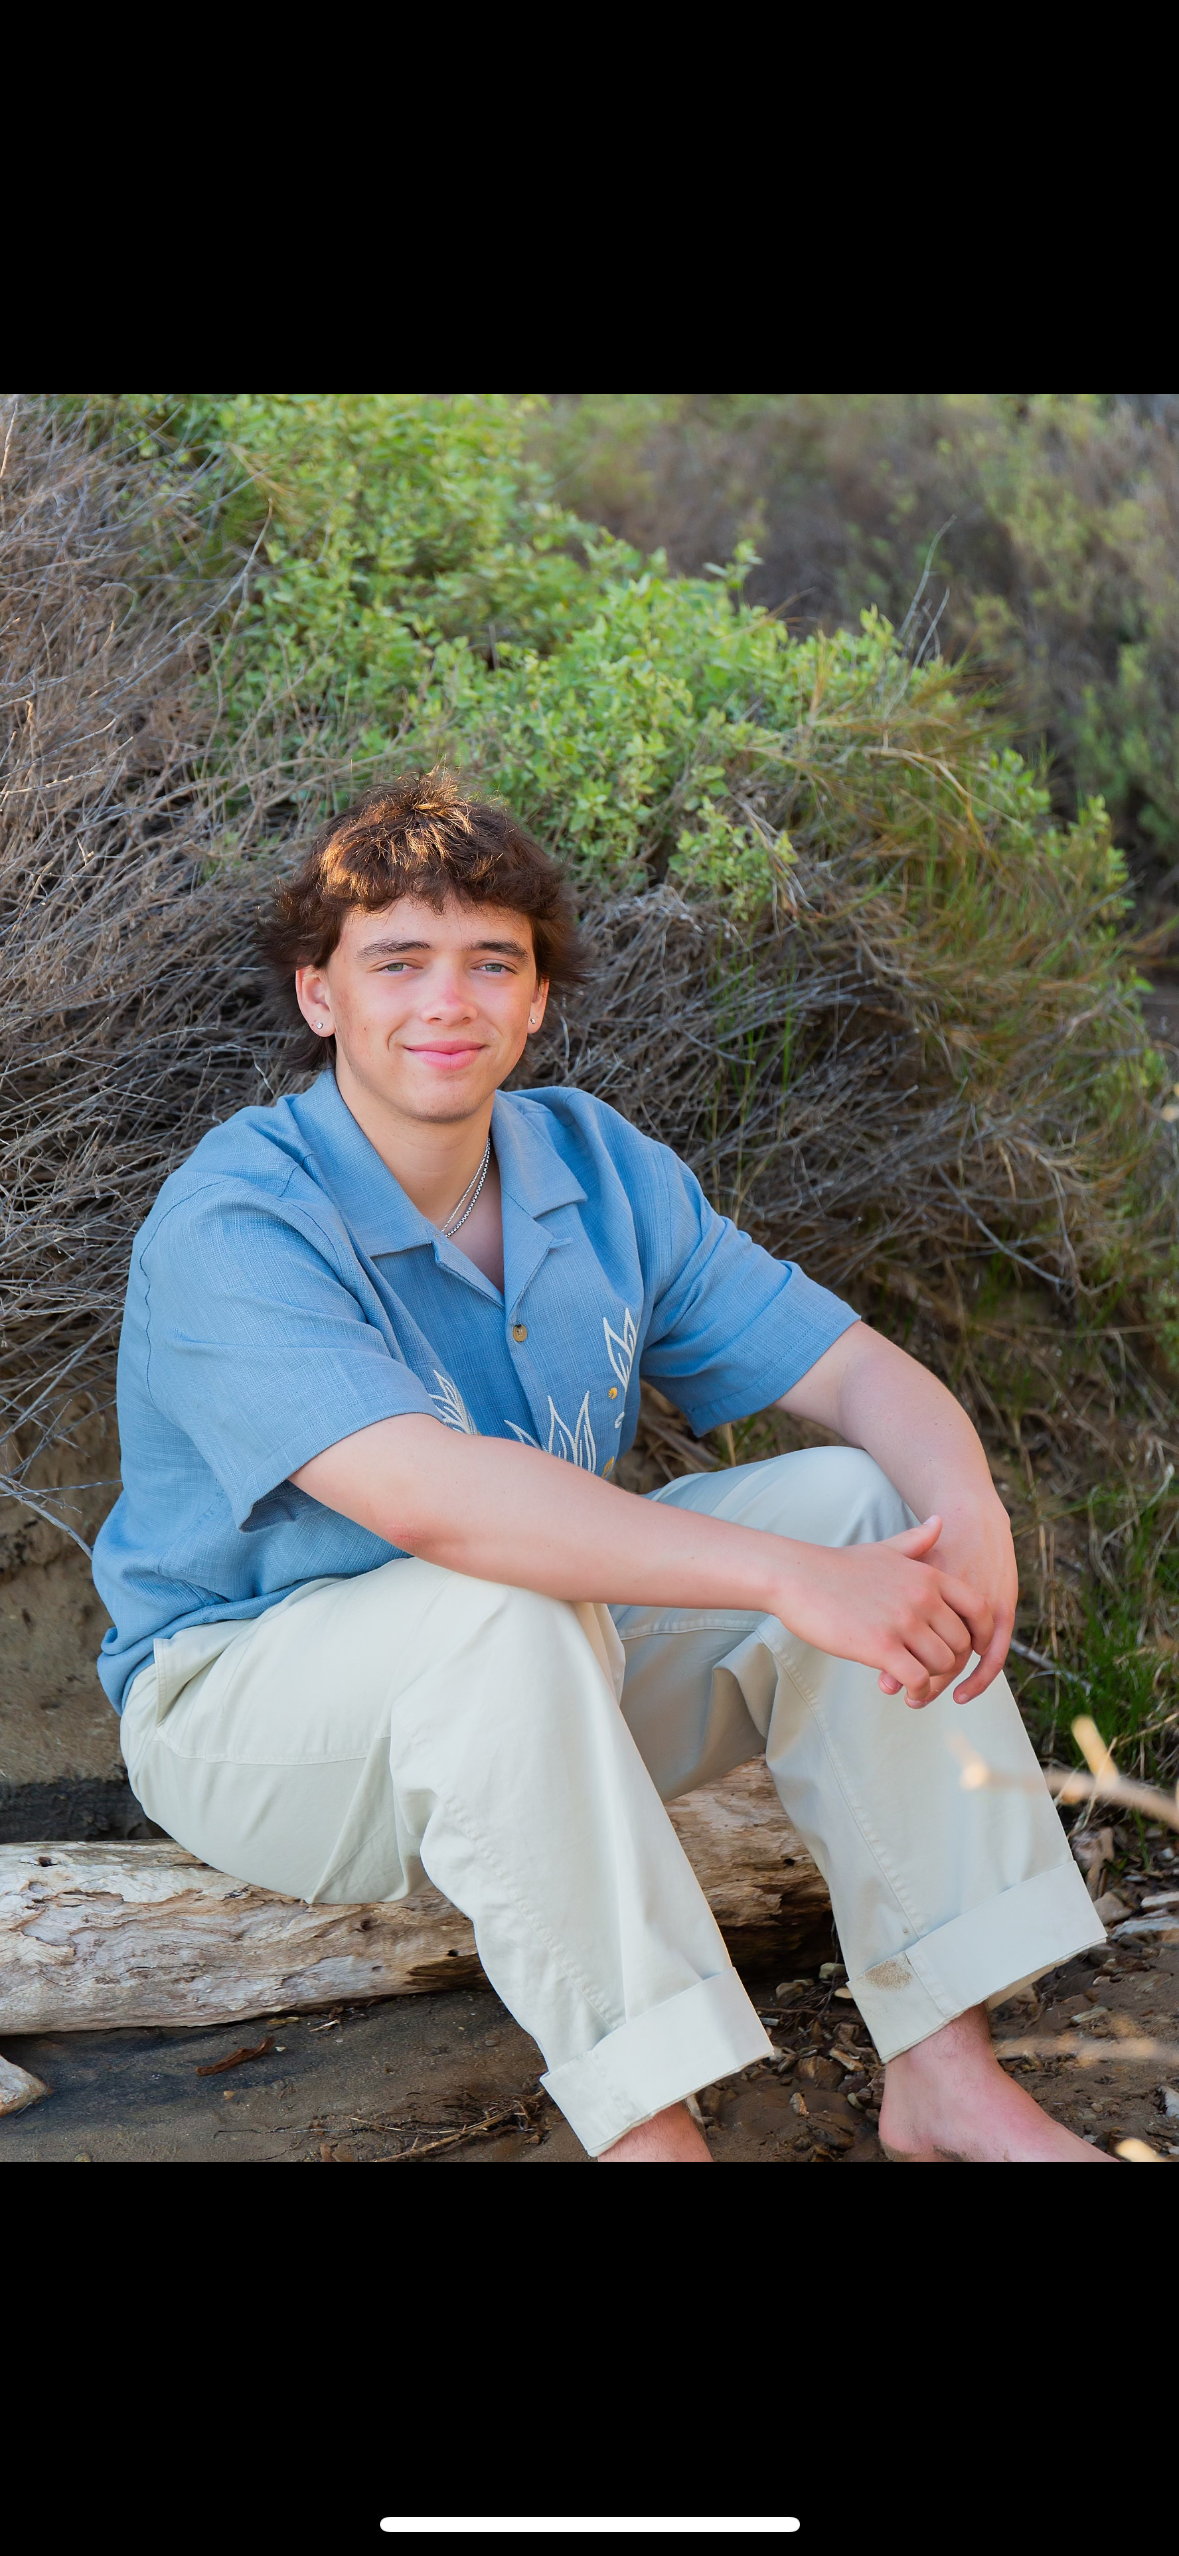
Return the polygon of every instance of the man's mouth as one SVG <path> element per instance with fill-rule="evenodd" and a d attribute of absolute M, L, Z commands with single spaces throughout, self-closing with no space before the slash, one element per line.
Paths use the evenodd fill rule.
<path fill-rule="evenodd" d="M 439 1042 L 416 1044 L 407 1048 L 406 1052 L 429 1064 L 448 1070 L 455 1070 L 477 1059 L 483 1052 L 481 1042 L 464 1041 L 455 1043 Z"/>

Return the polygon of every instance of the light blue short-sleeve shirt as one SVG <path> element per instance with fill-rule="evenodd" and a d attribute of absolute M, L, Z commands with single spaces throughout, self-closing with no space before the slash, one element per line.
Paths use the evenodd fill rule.
<path fill-rule="evenodd" d="M 323 1449 L 381 1419 L 421 1412 L 456 1430 L 521 1441 L 604 1476 L 635 1437 L 641 1374 L 667 1390 L 698 1434 L 764 1407 L 796 1382 L 856 1318 L 853 1310 L 714 1212 L 687 1166 L 600 1101 L 568 1087 L 495 1096 L 492 1130 L 502 1195 L 505 1294 L 418 1212 L 366 1138 L 326 1070 L 305 1094 L 238 1114 L 208 1134 L 166 1184 L 134 1242 L 117 1377 L 123 1492 L 95 1543 L 94 1581 L 112 1617 L 98 1670 L 116 1710 L 157 1639 L 193 1625 L 255 1616 L 313 1577 L 357 1575 L 395 1558 L 399 1549 L 313 1500 L 288 1478 Z"/>

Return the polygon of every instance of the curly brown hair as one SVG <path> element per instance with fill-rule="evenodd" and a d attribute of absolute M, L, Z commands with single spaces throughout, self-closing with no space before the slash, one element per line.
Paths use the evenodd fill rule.
<path fill-rule="evenodd" d="M 448 896 L 502 907 L 528 919 L 539 977 L 558 987 L 574 983 L 581 974 L 576 918 L 566 877 L 553 859 L 503 806 L 464 795 L 450 773 L 437 769 L 427 774 L 412 772 L 373 790 L 322 827 L 299 870 L 278 888 L 258 934 L 263 957 L 279 982 L 284 1013 L 294 1028 L 305 1028 L 293 985 L 296 969 L 324 964 L 336 948 L 348 910 L 379 911 L 407 894 L 422 898 L 440 912 Z M 323 1055 L 332 1043 L 307 1032 L 306 1062 Z"/>

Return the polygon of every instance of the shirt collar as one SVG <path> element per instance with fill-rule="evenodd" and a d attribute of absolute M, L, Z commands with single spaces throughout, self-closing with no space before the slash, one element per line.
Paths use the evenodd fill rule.
<path fill-rule="evenodd" d="M 586 1192 L 554 1143 L 548 1110 L 525 1097 L 497 1092 L 493 1104 L 492 1132 L 503 1198 L 512 1202 L 525 1215 L 534 1219 L 562 1206 L 585 1203 Z"/>
<path fill-rule="evenodd" d="M 289 1103 L 318 1172 L 361 1250 L 370 1258 L 439 1243 L 438 1231 L 415 1207 L 365 1135 L 342 1098 L 330 1067 L 322 1072 L 309 1090 Z M 505 1252 L 518 1215 L 530 1223 L 558 1207 L 584 1202 L 586 1193 L 552 1141 L 545 1110 L 514 1095 L 496 1093 L 493 1104 L 492 1132 L 505 1210 Z M 536 1236 L 542 1258 L 556 1237 Z M 511 1292 L 516 1295 L 525 1281 L 521 1271 Z M 535 1267 L 537 1254 L 527 1251 L 523 1256 Z"/>

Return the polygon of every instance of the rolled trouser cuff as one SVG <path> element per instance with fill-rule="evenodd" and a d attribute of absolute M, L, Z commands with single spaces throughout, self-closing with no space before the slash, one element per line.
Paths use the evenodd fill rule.
<path fill-rule="evenodd" d="M 849 1980 L 849 1986 L 882 2060 L 888 2060 L 923 2040 L 969 2009 L 997 2000 L 1107 1938 L 1072 1857 L 1055 1865 L 898 1949 L 897 1953 Z"/>
<path fill-rule="evenodd" d="M 546 2073 L 541 2080 L 591 2157 L 600 2154 L 638 2124 L 709 2083 L 772 2055 L 773 2047 L 735 1971 L 729 1967 L 622 2024 L 586 2053 Z"/>

